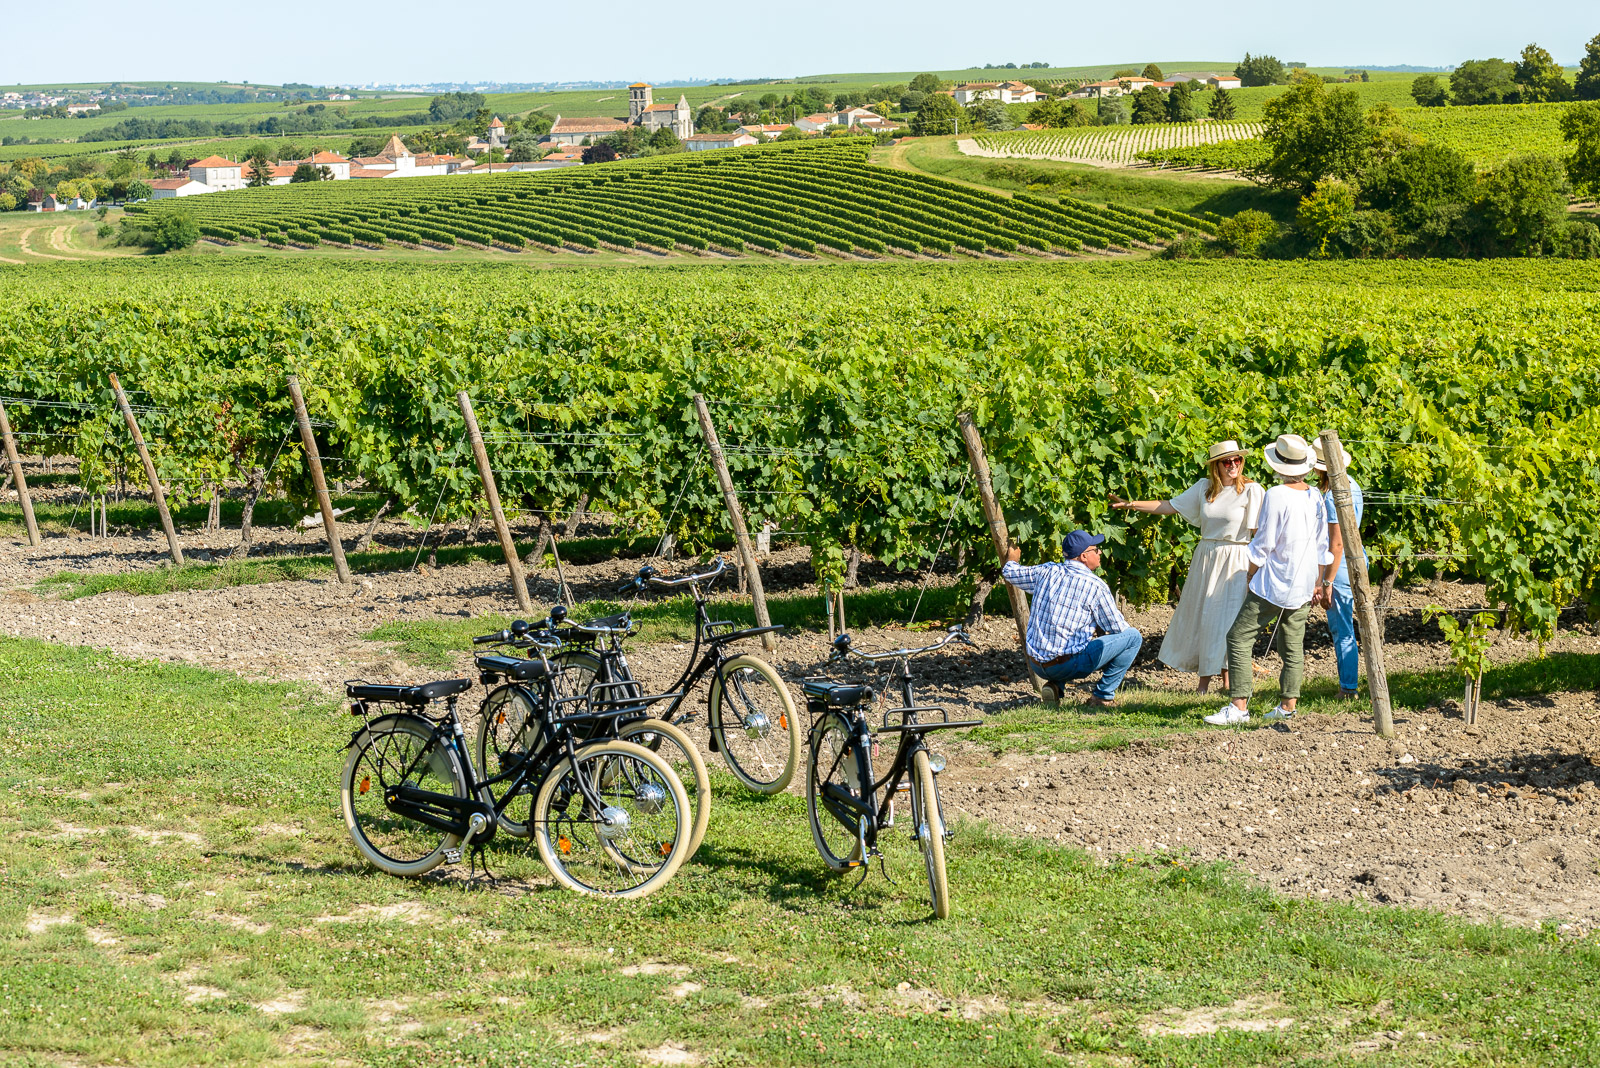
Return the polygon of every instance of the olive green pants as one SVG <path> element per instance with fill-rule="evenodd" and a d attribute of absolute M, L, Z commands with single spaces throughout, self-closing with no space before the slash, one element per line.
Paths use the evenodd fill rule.
<path fill-rule="evenodd" d="M 1310 603 L 1289 611 L 1272 604 L 1251 591 L 1247 596 L 1228 634 L 1228 655 L 1230 698 L 1247 700 L 1253 692 L 1253 644 L 1261 629 L 1271 627 L 1282 612 L 1273 643 L 1281 658 L 1280 700 L 1299 698 L 1303 678 L 1303 646 L 1305 630 L 1311 608 Z"/>

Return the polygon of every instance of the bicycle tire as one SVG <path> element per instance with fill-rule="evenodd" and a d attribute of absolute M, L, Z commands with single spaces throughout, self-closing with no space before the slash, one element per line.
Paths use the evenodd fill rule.
<path fill-rule="evenodd" d="M 924 860 L 929 886 L 931 906 L 937 919 L 947 919 L 950 913 L 950 899 L 944 849 L 944 827 L 935 777 L 926 751 L 920 750 L 913 754 L 912 762 L 915 790 L 913 818 L 917 821 L 916 830 Z"/>
<path fill-rule="evenodd" d="M 708 826 L 711 807 L 711 793 L 708 769 L 695 744 L 681 728 L 661 719 L 643 719 L 624 725 L 618 732 L 618 740 L 634 742 L 662 757 L 673 769 L 685 789 L 693 816 L 690 845 L 683 862 L 693 859 L 702 843 Z M 675 755 L 664 752 L 670 747 Z M 686 777 L 684 767 L 689 771 Z"/>
<path fill-rule="evenodd" d="M 376 867 L 392 875 L 413 878 L 442 864 L 446 850 L 458 846 L 461 836 L 429 826 L 390 811 L 382 800 L 388 787 L 403 781 L 427 790 L 466 798 L 468 781 L 453 750 L 440 744 L 431 722 L 416 716 L 399 713 L 384 716 L 370 722 L 351 746 L 341 776 L 341 805 L 348 832 L 361 854 Z M 408 777 L 400 774 L 421 753 L 425 762 Z"/>
<path fill-rule="evenodd" d="M 502 766 L 501 754 L 509 752 L 535 752 L 544 742 L 546 727 L 527 691 L 519 686 L 503 685 L 491 691 L 482 704 L 472 753 L 480 781 L 500 774 Z M 529 835 L 527 819 L 531 811 L 531 798 L 527 790 L 509 801 L 496 819 L 500 830 L 514 837 L 525 838 Z"/>
<path fill-rule="evenodd" d="M 692 818 L 683 786 L 665 760 L 641 746 L 612 738 L 586 744 L 571 758 L 562 758 L 539 787 L 533 809 L 532 833 L 542 860 L 558 884 L 580 894 L 621 899 L 639 899 L 656 891 L 674 876 L 686 857 Z M 617 839 L 608 838 L 598 830 L 602 825 L 578 786 L 579 775 L 585 777 L 607 807 L 622 808 L 630 821 Z M 663 805 L 652 812 L 643 804 L 640 786 L 652 785 L 664 788 Z M 659 861 L 642 873 L 634 863 L 619 863 L 618 857 L 659 857 Z"/>
<path fill-rule="evenodd" d="M 819 803 L 822 786 L 827 781 L 839 782 L 858 796 L 863 776 L 859 754 L 852 753 L 850 723 L 841 714 L 829 712 L 813 728 L 808 745 L 807 794 L 808 819 L 815 847 L 826 865 L 834 871 L 844 871 L 862 862 L 860 837 L 855 830 L 847 827 Z"/>
<path fill-rule="evenodd" d="M 558 697 L 569 698 L 587 694 L 591 685 L 597 679 L 602 668 L 601 658 L 593 653 L 579 649 L 563 651 L 548 658 L 553 686 Z"/>
<path fill-rule="evenodd" d="M 743 654 L 724 662 L 713 678 L 708 702 L 709 726 L 718 749 L 733 774 L 749 789 L 763 795 L 777 794 L 790 785 L 798 759 L 798 718 L 791 695 L 777 671 L 760 658 Z M 734 700 L 728 700 L 728 679 L 732 679 Z M 730 725 L 726 712 L 732 712 L 734 722 Z"/>

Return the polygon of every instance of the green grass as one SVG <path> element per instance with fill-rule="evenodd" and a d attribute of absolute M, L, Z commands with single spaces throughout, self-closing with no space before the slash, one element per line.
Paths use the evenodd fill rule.
<path fill-rule="evenodd" d="M 0 1058 L 8 1063 L 261 1064 L 638 1064 L 640 1053 L 673 1040 L 713 1064 L 825 1065 L 1118 1064 L 1301 1064 L 1348 1061 L 1378 1031 L 1406 1032 L 1372 1063 L 1595 1064 L 1600 1038 L 1590 994 L 1600 977 L 1600 944 L 1411 911 L 1289 900 L 1183 857 L 1135 857 L 1101 868 L 1078 852 L 962 826 L 949 849 L 955 916 L 930 922 L 915 858 L 899 833 L 887 844 L 892 885 L 875 872 L 864 884 L 827 874 L 812 850 L 799 798 L 752 799 L 719 773 L 707 845 L 664 891 L 637 905 L 587 901 L 550 887 L 534 854 L 498 838 L 488 853 L 505 893 L 454 878 L 390 879 L 359 863 L 337 813 L 335 783 L 351 716 L 293 690 L 183 666 L 136 662 L 26 640 L 0 639 L 0 864 L 7 892 L 0 899 Z M 1145 1032 L 1163 1012 L 1244 1001 L 1248 1018 L 1293 1020 L 1286 1028 L 1179 1037 Z M 644 961 L 669 963 L 675 973 L 625 973 Z"/>

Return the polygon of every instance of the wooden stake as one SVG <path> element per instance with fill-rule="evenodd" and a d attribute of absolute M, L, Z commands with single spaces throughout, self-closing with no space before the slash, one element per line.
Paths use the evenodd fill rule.
<path fill-rule="evenodd" d="M 1002 568 L 1009 548 L 1008 526 L 994 493 L 990 473 L 981 439 L 969 413 L 963 411 L 957 415 L 959 427 L 979 489 L 982 506 L 996 551 Z M 1029 616 L 1029 607 L 1026 593 L 1010 583 L 1006 583 L 1017 631 L 1024 648 L 1024 659 L 1028 666 L 1030 679 L 1036 691 L 1042 693 L 1042 680 L 1034 673 L 1031 660 L 1027 657 L 1026 638 Z"/>
<path fill-rule="evenodd" d="M 0 402 L 0 435 L 3 435 L 4 449 L 12 477 L 15 483 L 24 517 L 30 546 L 38 547 L 41 543 L 32 503 L 27 487 L 22 465 L 4 405 Z"/>
<path fill-rule="evenodd" d="M 1353 596 L 1355 611 L 1360 630 L 1360 648 L 1366 667 L 1377 733 L 1386 738 L 1394 738 L 1394 732 L 1382 643 L 1382 632 L 1370 590 L 1367 564 L 1355 515 L 1349 480 L 1344 464 L 1344 453 L 1336 431 L 1327 428 L 1320 435 L 1322 450 L 1330 480 Z"/>
<path fill-rule="evenodd" d="M 521 611 L 531 616 L 533 609 L 520 559 L 501 505 L 492 469 L 467 390 L 460 390 L 458 400 L 463 416 L 493 522 L 497 532 L 508 569 L 514 595 Z"/>
<path fill-rule="evenodd" d="M 296 376 L 289 375 L 287 381 L 316 495 L 339 582 L 348 585 L 351 580 L 337 528 L 334 513 L 307 410 Z"/>
<path fill-rule="evenodd" d="M 169 545 L 170 553 L 176 566 L 183 567 L 184 560 L 176 531 L 167 504 L 164 491 L 130 405 L 115 373 L 110 373 L 109 378 L 118 403 L 142 461 L 163 528 Z"/>
<path fill-rule="evenodd" d="M 704 398 L 696 392 L 693 401 L 732 524 L 738 551 L 748 578 L 757 625 L 763 627 L 771 625 L 758 566 L 732 480 Z M 776 636 L 771 632 L 761 635 L 762 647 L 770 653 L 777 648 Z"/>

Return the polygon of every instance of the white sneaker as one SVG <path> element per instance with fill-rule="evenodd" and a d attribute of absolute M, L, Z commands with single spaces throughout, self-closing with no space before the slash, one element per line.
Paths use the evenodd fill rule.
<path fill-rule="evenodd" d="M 1203 721 L 1208 724 L 1222 726 L 1244 724 L 1251 718 L 1247 709 L 1240 709 L 1230 702 L 1217 713 L 1204 717 Z"/>
<path fill-rule="evenodd" d="M 1295 714 L 1295 710 L 1287 709 L 1280 705 L 1277 705 L 1268 713 L 1263 716 L 1264 720 L 1271 722 L 1280 722 L 1288 719 Z"/>

